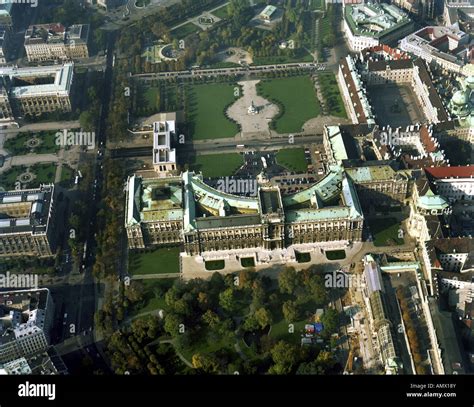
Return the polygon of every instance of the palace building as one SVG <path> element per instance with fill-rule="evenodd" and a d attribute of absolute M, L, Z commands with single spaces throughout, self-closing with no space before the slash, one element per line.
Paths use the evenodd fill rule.
<path fill-rule="evenodd" d="M 13 67 L 0 67 L 0 118 L 13 120 L 13 116 L 7 117 L 6 115 L 20 116 L 27 115 L 35 116 L 44 113 L 56 111 L 67 112 L 71 111 L 71 103 L 70 96 L 74 73 L 73 72 L 73 63 L 67 63 L 63 65 L 44 66 L 23 68 Z"/>
<path fill-rule="evenodd" d="M 134 175 L 128 179 L 126 228 L 130 248 L 142 248 L 172 244 L 183 243 L 186 255 L 192 256 L 221 251 L 248 249 L 268 251 L 283 250 L 294 245 L 314 244 L 318 242 L 345 241 L 361 241 L 364 220 L 354 184 L 340 166 L 333 166 L 324 179 L 305 190 L 286 196 L 281 195 L 279 188 L 268 183 L 260 183 L 256 197 L 242 197 L 226 193 L 207 185 L 200 174 L 186 172 L 180 177 L 157 178 L 147 179 Z"/>
<path fill-rule="evenodd" d="M 432 81 L 429 72 L 421 59 L 413 60 L 405 55 L 393 52 L 377 52 L 376 47 L 370 50 L 366 50 L 356 57 L 348 56 L 340 60 L 338 79 L 345 97 L 347 109 L 353 123 L 374 124 L 380 124 L 381 118 L 376 115 L 371 99 L 371 90 L 378 86 L 391 85 L 406 86 L 413 92 L 417 102 L 425 118 L 424 124 L 450 121 L 445 107 Z M 414 123 L 407 122 L 406 125 Z"/>

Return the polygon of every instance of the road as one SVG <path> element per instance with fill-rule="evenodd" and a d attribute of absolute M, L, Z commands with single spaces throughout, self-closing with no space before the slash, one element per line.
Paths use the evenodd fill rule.
<path fill-rule="evenodd" d="M 276 138 L 272 138 L 245 140 L 245 148 L 238 150 L 243 152 L 248 151 L 268 151 L 279 150 L 283 148 L 291 148 L 299 145 L 318 144 L 322 143 L 322 135 L 303 135 L 294 137 L 294 143 L 289 143 L 287 137 Z M 236 145 L 238 142 L 233 139 L 227 139 L 229 140 L 217 142 L 211 139 L 209 142 L 194 142 L 179 146 L 180 151 L 186 153 L 193 152 L 199 155 L 233 152 L 236 152 Z M 136 147 L 111 149 L 111 157 L 115 159 L 137 157 L 151 157 L 153 146 L 146 147 Z"/>
<path fill-rule="evenodd" d="M 94 200 L 92 200 L 92 191 L 88 191 L 91 197 L 88 203 L 89 212 L 87 216 L 90 222 L 86 234 L 87 248 L 84 263 L 85 267 L 83 273 L 79 274 L 82 264 L 76 264 L 70 265 L 67 271 L 67 275 L 63 278 L 62 283 L 51 287 L 53 297 L 58 307 L 59 319 L 55 325 L 55 342 L 59 342 L 58 347 L 62 355 L 79 350 L 82 346 L 88 346 L 94 342 L 93 353 L 97 349 L 98 354 L 104 355 L 101 346 L 97 344 L 97 336 L 94 328 L 94 317 L 98 304 L 98 287 L 92 272 L 91 266 L 94 262 L 96 247 L 95 235 L 96 231 L 96 220 L 97 206 L 101 198 L 102 173 L 100 169 L 100 163 L 95 152 L 90 163 L 94 170 L 94 178 L 99 181 Z M 112 90 L 112 62 L 116 33 L 110 32 L 108 36 L 108 55 L 106 69 L 104 75 L 104 90 L 103 107 L 97 131 L 97 143 L 105 143 L 105 127 Z"/>
<path fill-rule="evenodd" d="M 17 128 L 3 129 L 1 133 L 5 135 L 10 134 L 15 134 L 23 132 L 32 132 L 47 131 L 67 129 L 75 129 L 81 127 L 79 121 L 65 121 L 61 122 L 48 122 L 27 124 Z"/>

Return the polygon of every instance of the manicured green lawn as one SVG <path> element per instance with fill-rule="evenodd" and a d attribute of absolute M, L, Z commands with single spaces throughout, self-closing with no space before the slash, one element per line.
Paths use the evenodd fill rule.
<path fill-rule="evenodd" d="M 211 65 L 211 68 L 215 69 L 219 69 L 232 68 L 241 67 L 241 65 L 236 63 L 230 62 L 216 62 Z"/>
<path fill-rule="evenodd" d="M 307 322 L 306 320 L 296 321 L 293 325 L 293 333 L 289 333 L 289 323 L 283 319 L 278 322 L 273 324 L 270 331 L 269 336 L 277 340 L 284 340 L 291 343 L 296 344 L 300 344 L 301 340 L 301 333 L 304 327 Z"/>
<path fill-rule="evenodd" d="M 15 167 L 7 171 L 0 174 L 0 187 L 4 189 L 5 190 L 11 190 L 15 189 L 15 183 L 19 175 L 24 172 L 27 168 Z"/>
<path fill-rule="evenodd" d="M 284 133 L 299 132 L 306 121 L 312 118 L 317 117 L 320 113 L 320 107 L 316 97 L 314 86 L 311 80 L 308 76 L 298 76 L 295 77 L 265 80 L 258 84 L 258 88 L 259 94 L 266 98 L 274 101 L 279 104 L 280 112 L 274 124 L 275 130 L 279 133 Z"/>
<path fill-rule="evenodd" d="M 191 34 L 201 31 L 201 28 L 194 24 L 190 22 L 172 31 L 171 32 L 172 36 L 179 39 L 183 39 Z"/>
<path fill-rule="evenodd" d="M 213 261 L 205 261 L 205 269 L 209 271 L 220 270 L 224 269 L 225 265 L 225 261 L 223 260 L 215 260 Z"/>
<path fill-rule="evenodd" d="M 129 270 L 131 275 L 163 274 L 174 273 L 179 273 L 179 257 L 180 249 L 177 247 L 173 247 L 169 248 L 161 248 L 151 252 L 142 253 L 131 253 L 129 259 Z"/>
<path fill-rule="evenodd" d="M 374 240 L 373 242 L 375 246 L 387 246 L 400 245 L 404 244 L 404 239 L 399 237 L 399 233 L 401 226 L 395 218 L 385 218 L 381 219 L 371 219 L 368 221 L 370 230 L 372 234 Z"/>
<path fill-rule="evenodd" d="M 311 9 L 316 10 L 323 10 L 324 8 L 324 0 L 311 0 Z"/>
<path fill-rule="evenodd" d="M 241 259 L 241 263 L 242 267 L 255 267 L 255 261 L 253 257 L 249 257 L 251 258 L 243 258 Z"/>
<path fill-rule="evenodd" d="M 190 363 L 192 360 L 192 355 L 199 353 L 205 355 L 212 354 L 218 351 L 222 351 L 224 349 L 235 351 L 233 343 L 227 340 L 223 339 L 215 341 L 208 341 L 204 334 L 203 340 L 193 342 L 187 347 L 183 349 L 180 349 L 185 359 L 187 359 Z"/>
<path fill-rule="evenodd" d="M 225 110 L 238 98 L 234 96 L 235 84 L 202 84 L 187 87 L 187 117 L 190 133 L 193 140 L 216 139 L 233 137 L 239 130 L 238 125 L 230 120 L 225 115 Z"/>
<path fill-rule="evenodd" d="M 220 7 L 222 8 L 217 9 L 211 13 L 213 15 L 217 17 L 222 19 L 226 19 L 228 16 L 227 10 L 227 6 Z"/>
<path fill-rule="evenodd" d="M 13 155 L 23 155 L 27 154 L 31 152 L 38 154 L 53 154 L 58 152 L 60 147 L 56 143 L 56 131 L 48 131 L 50 132 L 28 133 L 24 133 L 20 134 L 14 138 L 6 140 L 3 147 Z M 31 149 L 25 145 L 27 141 L 34 138 L 41 140 L 41 143 L 36 147 Z"/>
<path fill-rule="evenodd" d="M 213 178 L 233 175 L 239 167 L 243 165 L 243 157 L 237 153 L 227 153 L 229 154 L 209 155 L 203 155 L 197 156 L 195 162 L 191 165 L 191 169 L 195 171 L 201 171 L 204 177 Z"/>
<path fill-rule="evenodd" d="M 292 171 L 300 173 L 307 171 L 307 164 L 305 160 L 304 149 L 302 148 L 293 148 L 291 149 L 285 149 L 279 150 L 276 156 L 277 163 L 282 166 Z"/>
<path fill-rule="evenodd" d="M 28 186 L 30 187 L 37 186 L 44 183 L 54 183 L 57 168 L 56 164 L 53 163 L 49 164 L 36 164 L 30 168 L 30 172 L 36 175 L 36 177 L 33 182 Z"/>
<path fill-rule="evenodd" d="M 344 250 L 335 250 L 331 251 L 326 251 L 325 253 L 328 260 L 341 260 L 346 258 L 346 254 Z"/>
<path fill-rule="evenodd" d="M 338 117 L 345 118 L 347 117 L 343 101 L 340 93 L 335 75 L 332 73 L 325 73 L 319 75 L 319 82 L 321 89 L 329 114 Z"/>
<path fill-rule="evenodd" d="M 298 263 L 306 263 L 311 261 L 311 257 L 310 253 L 304 253 L 296 252 L 295 255 L 296 259 Z"/>
<path fill-rule="evenodd" d="M 61 171 L 61 177 L 60 182 L 66 184 L 67 184 L 72 181 L 73 176 L 74 174 L 74 170 L 72 170 L 69 166 L 63 165 Z"/>

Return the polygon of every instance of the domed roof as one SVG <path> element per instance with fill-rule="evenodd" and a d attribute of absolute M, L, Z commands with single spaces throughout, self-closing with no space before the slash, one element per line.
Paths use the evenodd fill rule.
<path fill-rule="evenodd" d="M 468 98 L 467 93 L 464 92 L 460 90 L 459 90 L 455 92 L 452 98 L 452 102 L 457 105 L 463 105 L 468 103 Z"/>
<path fill-rule="evenodd" d="M 474 76 L 469 76 L 468 78 L 467 76 L 466 83 L 467 85 L 472 88 L 474 87 Z"/>

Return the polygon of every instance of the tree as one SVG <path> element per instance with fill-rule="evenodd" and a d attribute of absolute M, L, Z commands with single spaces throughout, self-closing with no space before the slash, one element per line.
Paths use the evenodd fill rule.
<path fill-rule="evenodd" d="M 202 315 L 202 319 L 211 329 L 215 330 L 219 326 L 220 320 L 219 316 L 214 312 L 212 310 L 208 310 Z"/>
<path fill-rule="evenodd" d="M 284 302 L 282 308 L 283 315 L 286 321 L 290 323 L 297 321 L 300 317 L 300 311 L 297 303 L 294 301 L 289 300 L 289 301 Z"/>
<path fill-rule="evenodd" d="M 262 329 L 272 324 L 273 320 L 271 314 L 266 308 L 262 307 L 255 312 L 255 318 L 258 323 Z"/>
<path fill-rule="evenodd" d="M 324 280 L 323 276 L 319 274 L 313 274 L 310 279 L 308 288 L 310 293 L 314 298 L 317 304 L 322 305 L 328 303 L 328 298 L 327 291 L 325 287 Z"/>
<path fill-rule="evenodd" d="M 255 280 L 252 285 L 252 304 L 254 308 L 258 308 L 262 306 L 265 302 L 266 292 L 264 288 L 261 280 Z"/>
<path fill-rule="evenodd" d="M 297 271 L 293 268 L 286 268 L 279 274 L 278 278 L 279 288 L 282 293 L 295 294 L 296 289 L 300 286 L 301 280 L 300 282 L 300 277 Z"/>
<path fill-rule="evenodd" d="M 177 336 L 179 333 L 180 324 L 182 323 L 181 319 L 177 314 L 173 313 L 167 313 L 165 317 L 164 330 L 173 337 Z"/>
<path fill-rule="evenodd" d="M 142 283 L 136 281 L 132 281 L 130 285 L 128 285 L 125 291 L 125 296 L 130 302 L 134 303 L 142 300 L 144 295 L 144 287 Z"/>
<path fill-rule="evenodd" d="M 259 323 L 255 317 L 255 315 L 254 314 L 250 314 L 245 320 L 243 325 L 242 326 L 243 330 L 251 332 L 252 331 L 256 331 L 259 327 Z"/>
<path fill-rule="evenodd" d="M 324 331 L 327 336 L 329 336 L 332 334 L 337 332 L 339 323 L 339 313 L 336 309 L 332 308 L 330 308 L 325 311 L 321 318 L 321 322 L 322 322 L 324 327 Z"/>
<path fill-rule="evenodd" d="M 275 364 L 270 368 L 269 373 L 278 374 L 289 374 L 298 360 L 298 348 L 295 346 L 287 343 L 283 341 L 279 341 L 272 349 L 270 353 Z"/>
<path fill-rule="evenodd" d="M 207 354 L 205 355 L 199 353 L 192 355 L 192 364 L 195 369 L 200 369 L 207 373 L 216 373 L 219 368 L 219 364 L 217 359 L 212 355 Z"/>
<path fill-rule="evenodd" d="M 219 296 L 219 303 L 222 308 L 231 314 L 235 312 L 237 308 L 237 304 L 234 293 L 233 288 L 228 288 L 222 292 Z"/>

